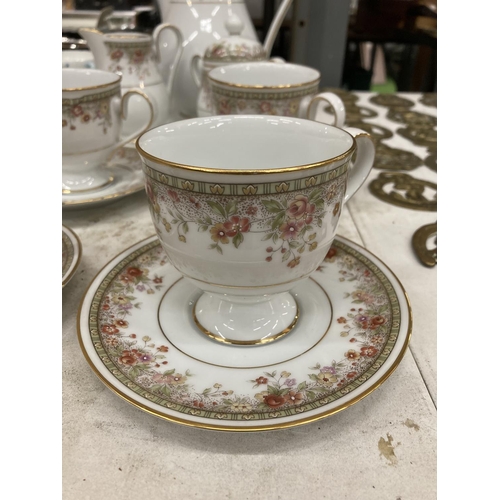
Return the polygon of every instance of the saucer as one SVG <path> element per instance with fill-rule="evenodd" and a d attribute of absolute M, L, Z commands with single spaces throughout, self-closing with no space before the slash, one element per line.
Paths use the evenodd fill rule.
<path fill-rule="evenodd" d="M 66 226 L 62 225 L 62 288 L 68 283 L 75 273 L 80 261 L 82 252 L 80 240 L 74 232 Z"/>
<path fill-rule="evenodd" d="M 108 172 L 111 182 L 99 189 L 77 193 L 62 194 L 62 204 L 63 208 L 82 208 L 92 206 L 96 206 L 116 200 L 144 189 L 144 181 L 141 160 L 137 150 L 133 147 L 124 146 L 115 153 L 108 164 L 103 168 Z"/>
<path fill-rule="evenodd" d="M 287 428 L 309 423 L 336 413 L 361 400 L 381 385 L 393 372 L 401 361 L 409 343 L 412 326 L 412 315 L 407 295 L 398 279 L 385 264 L 364 248 L 340 236 L 336 237 L 324 261 L 306 282 L 291 291 L 302 312 L 295 328 L 280 339 L 269 344 L 247 347 L 223 344 L 204 335 L 193 322 L 192 310 L 201 292 L 172 267 L 156 235 L 137 243 L 114 258 L 96 276 L 82 299 L 77 322 L 79 342 L 87 362 L 105 385 L 132 405 L 163 419 L 198 428 L 231 431 L 258 431 Z"/>

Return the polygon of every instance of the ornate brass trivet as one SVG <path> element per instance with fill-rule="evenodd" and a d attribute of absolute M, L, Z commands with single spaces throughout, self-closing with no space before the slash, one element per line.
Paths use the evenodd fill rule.
<path fill-rule="evenodd" d="M 437 118 L 433 116 L 418 112 L 409 110 L 407 109 L 399 108 L 397 109 L 389 109 L 387 116 L 389 120 L 416 128 L 421 127 L 437 127 Z"/>
<path fill-rule="evenodd" d="M 404 171 L 412 170 L 422 165 L 423 161 L 418 156 L 411 152 L 391 147 L 381 143 L 377 144 L 375 159 L 373 167 L 374 168 L 386 170 L 397 171 L 403 170 Z"/>
<path fill-rule="evenodd" d="M 430 107 L 437 107 L 437 93 L 424 93 L 420 99 L 419 100 L 420 103 Z"/>
<path fill-rule="evenodd" d="M 397 129 L 396 133 L 409 140 L 413 143 L 417 145 L 426 147 L 431 148 L 436 148 L 437 144 L 437 131 L 430 127 L 424 127 L 426 128 L 407 126 L 409 127 Z"/>
<path fill-rule="evenodd" d="M 405 98 L 391 94 L 377 94 L 369 99 L 371 103 L 382 106 L 393 108 L 406 108 L 414 106 L 414 102 Z"/>
<path fill-rule="evenodd" d="M 417 256 L 422 263 L 423 264 L 429 267 L 434 267 L 437 263 L 437 236 L 434 240 L 435 246 L 429 250 L 428 243 L 433 237 L 437 235 L 437 223 L 421 226 L 413 235 L 412 240 L 412 245 Z"/>
<path fill-rule="evenodd" d="M 437 184 L 428 181 L 417 179 L 407 174 L 382 172 L 378 177 L 369 184 L 369 189 L 372 194 L 383 201 L 400 207 L 425 211 L 437 211 Z M 435 192 L 431 199 L 425 196 L 426 187 Z"/>
<path fill-rule="evenodd" d="M 437 152 L 434 150 L 426 157 L 423 164 L 432 170 L 437 171 Z"/>

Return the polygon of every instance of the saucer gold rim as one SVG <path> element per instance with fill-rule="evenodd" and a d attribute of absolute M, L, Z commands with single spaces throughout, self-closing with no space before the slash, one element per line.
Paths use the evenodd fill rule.
<path fill-rule="evenodd" d="M 78 267 L 79 267 L 82 255 L 82 246 L 81 241 L 74 231 L 67 226 L 66 227 L 63 223 L 62 228 L 63 232 L 65 232 L 70 235 L 75 239 L 77 247 L 73 249 L 77 254 L 76 260 L 70 267 L 66 275 L 62 280 L 62 288 L 64 288 L 74 275 Z"/>

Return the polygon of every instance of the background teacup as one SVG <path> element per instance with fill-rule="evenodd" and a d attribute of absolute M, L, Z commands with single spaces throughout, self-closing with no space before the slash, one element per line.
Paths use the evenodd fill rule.
<path fill-rule="evenodd" d="M 362 185 L 372 167 L 375 149 L 369 134 L 358 129 L 342 129 L 306 119 L 250 115 L 230 115 L 194 118 L 165 125 L 147 131 L 135 143 L 142 158 L 151 215 L 160 241 L 172 264 L 187 280 L 188 293 L 185 306 L 192 308 L 193 319 L 203 333 L 218 341 L 240 345 L 256 345 L 274 340 L 289 332 L 296 324 L 300 311 L 290 290 L 306 280 L 315 271 L 330 249 L 344 205 Z"/>
<path fill-rule="evenodd" d="M 153 116 L 153 110 L 149 99 L 141 91 L 131 90 L 122 96 L 120 87 L 121 77 L 115 73 L 94 69 L 62 68 L 62 188 L 64 193 L 68 193 L 100 188 L 113 181 L 110 175 L 102 168 L 113 153 L 118 149 L 136 138 L 149 127 Z M 122 125 L 122 120 L 126 119 L 128 101 L 130 96 L 140 95 L 149 105 L 151 119 L 148 124 L 122 140 L 119 139 Z"/>
<path fill-rule="evenodd" d="M 323 101 L 333 108 L 334 120 L 331 124 L 342 128 L 345 121 L 345 107 L 341 99 L 332 92 L 326 92 L 318 93 L 320 74 L 316 69 L 296 64 L 265 61 L 262 62 L 238 63 L 212 69 L 208 74 L 208 78 L 212 99 L 213 114 L 254 114 L 288 116 L 307 118 L 313 120 L 317 118 L 318 105 Z"/>

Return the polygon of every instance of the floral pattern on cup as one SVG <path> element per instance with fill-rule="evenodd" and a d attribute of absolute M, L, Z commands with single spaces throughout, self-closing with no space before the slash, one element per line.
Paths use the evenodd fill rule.
<path fill-rule="evenodd" d="M 62 111 L 62 128 L 68 127 L 69 130 L 75 130 L 80 126 L 84 126 L 87 124 L 95 123 L 102 128 L 102 132 L 106 135 L 108 128 L 113 126 L 111 114 L 111 100 L 115 95 L 119 95 L 120 91 L 119 88 L 111 91 L 101 93 L 76 99 L 63 100 Z"/>
<path fill-rule="evenodd" d="M 270 262 L 274 259 L 279 259 L 291 269 L 300 264 L 301 253 L 314 251 L 317 247 L 317 230 L 322 227 L 325 217 L 329 214 L 339 219 L 345 190 L 346 173 L 319 186 L 315 186 L 299 191 L 288 191 L 288 185 L 282 185 L 282 192 L 272 195 L 222 196 L 223 189 L 218 185 L 211 186 L 212 195 L 197 193 L 168 186 L 148 177 L 146 181 L 146 190 L 150 203 L 150 209 L 157 231 L 168 233 L 185 244 L 190 236 L 190 228 L 206 233 L 207 249 L 223 255 L 226 247 L 230 245 L 236 249 L 245 244 L 246 238 L 251 235 L 257 235 L 261 243 L 263 260 Z"/>
<path fill-rule="evenodd" d="M 108 49 L 108 56 L 111 61 L 107 70 L 120 74 L 136 74 L 139 79 L 143 80 L 147 77 L 151 76 L 150 65 L 153 61 L 154 57 L 150 42 L 120 43 L 104 42 Z"/>
<path fill-rule="evenodd" d="M 130 320 L 141 306 L 143 294 L 163 293 L 163 278 L 159 272 L 168 262 L 160 243 L 156 242 L 116 269 L 106 283 L 102 293 L 96 294 L 94 305 L 97 315 L 95 346 L 102 358 L 111 363 L 108 367 L 131 389 L 145 396 L 182 413 L 198 414 L 199 409 L 204 411 L 204 417 L 219 419 L 230 418 L 263 420 L 312 410 L 354 390 L 375 373 L 390 353 L 397 336 L 391 329 L 398 321 L 399 304 L 391 286 L 379 279 L 377 270 L 372 269 L 341 244 L 332 245 L 324 262 L 319 269 L 320 273 L 327 266 L 334 265 L 340 282 L 351 283 L 349 297 L 351 308 L 337 312 L 334 321 L 342 326 L 340 336 L 345 344 L 343 355 L 326 364 L 318 362 L 305 373 L 295 374 L 285 366 L 273 371 L 256 371 L 254 377 L 246 380 L 248 390 L 235 391 L 232 387 L 225 387 L 216 380 L 199 380 L 189 367 L 178 368 L 170 365 L 170 348 L 165 341 L 155 341 L 148 335 L 137 335 L 130 327 Z"/>
<path fill-rule="evenodd" d="M 230 40 L 222 40 L 218 43 L 213 44 L 205 51 L 204 58 L 205 61 L 216 62 L 221 62 L 221 60 L 234 63 L 239 62 L 245 62 L 259 60 L 264 60 L 266 55 L 262 46 L 256 44 L 234 43 Z"/>
<path fill-rule="evenodd" d="M 252 93 L 241 91 L 227 92 L 223 92 L 215 87 L 211 87 L 211 104 L 214 111 L 217 115 L 234 114 L 252 114 L 267 115 L 288 116 L 297 117 L 299 113 L 299 108 L 301 100 L 310 95 L 312 98 L 317 92 L 317 87 L 311 88 L 306 91 L 291 91 L 286 93 L 252 92 Z"/>

